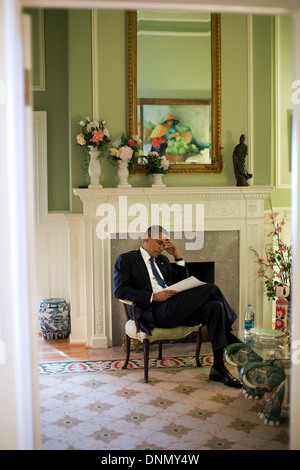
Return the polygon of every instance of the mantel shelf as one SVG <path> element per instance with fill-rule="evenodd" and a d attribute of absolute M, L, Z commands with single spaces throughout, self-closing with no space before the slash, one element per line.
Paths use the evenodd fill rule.
<path fill-rule="evenodd" d="M 238 187 L 234 186 L 218 187 L 213 187 L 176 187 L 154 188 L 150 187 L 114 188 L 101 188 L 97 189 L 93 188 L 73 188 L 74 194 L 80 197 L 81 200 L 84 201 L 107 198 L 109 197 L 113 198 L 122 195 L 135 199 L 138 198 L 143 197 L 147 198 L 152 197 L 156 198 L 158 196 L 162 199 L 173 197 L 175 198 L 208 199 L 265 199 L 273 192 L 274 188 L 273 186 L 260 186 Z"/>

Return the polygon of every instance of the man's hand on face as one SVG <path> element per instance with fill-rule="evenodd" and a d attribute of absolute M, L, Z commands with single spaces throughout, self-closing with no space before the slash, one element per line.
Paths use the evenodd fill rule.
<path fill-rule="evenodd" d="M 164 240 L 164 249 L 171 255 L 175 257 L 173 258 L 180 258 L 180 254 L 177 247 L 175 243 L 168 239 L 166 240 Z"/>

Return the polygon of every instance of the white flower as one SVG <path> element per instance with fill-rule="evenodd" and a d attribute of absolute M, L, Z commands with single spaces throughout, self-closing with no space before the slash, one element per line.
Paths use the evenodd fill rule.
<path fill-rule="evenodd" d="M 82 120 L 78 123 L 82 126 L 85 126 L 86 122 Z"/>
<path fill-rule="evenodd" d="M 112 155 L 118 157 L 119 157 L 119 150 L 118 150 L 115 148 L 111 148 L 109 149 L 111 154 Z"/>
<path fill-rule="evenodd" d="M 104 128 L 103 131 L 104 135 L 108 138 L 110 137 L 110 134 L 108 129 L 106 128 Z"/>
<path fill-rule="evenodd" d="M 132 139 L 138 144 L 140 144 L 142 141 L 139 136 L 132 136 Z"/>
<path fill-rule="evenodd" d="M 166 158 L 165 156 L 162 156 L 161 160 L 161 164 L 160 165 L 162 169 L 163 167 L 163 170 L 167 170 L 169 166 L 169 162 Z"/>
<path fill-rule="evenodd" d="M 92 121 L 91 120 L 89 116 L 88 116 L 84 118 L 86 119 L 85 120 L 88 122 Z"/>
<path fill-rule="evenodd" d="M 89 132 L 91 132 L 93 127 L 95 129 L 99 128 L 99 122 L 97 120 L 93 120 L 95 121 L 92 121 L 87 124 L 87 128 Z"/>
<path fill-rule="evenodd" d="M 121 139 L 118 139 L 116 140 L 112 143 L 113 147 L 117 148 L 118 149 L 120 147 L 121 143 Z"/>

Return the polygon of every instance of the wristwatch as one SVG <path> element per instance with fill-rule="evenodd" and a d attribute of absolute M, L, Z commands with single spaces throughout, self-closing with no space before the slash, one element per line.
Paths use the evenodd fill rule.
<path fill-rule="evenodd" d="M 183 257 L 178 257 L 180 258 L 174 258 L 176 262 L 177 261 L 182 261 L 183 259 Z"/>

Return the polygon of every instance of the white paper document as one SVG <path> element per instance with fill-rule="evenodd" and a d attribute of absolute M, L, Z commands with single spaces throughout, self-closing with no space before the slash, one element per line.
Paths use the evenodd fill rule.
<path fill-rule="evenodd" d="M 195 276 L 191 276 L 187 278 L 164 289 L 165 290 L 175 290 L 179 292 L 190 289 L 196 287 L 201 286 L 206 284 L 206 282 L 201 281 L 194 277 Z"/>

